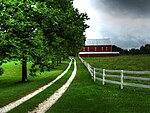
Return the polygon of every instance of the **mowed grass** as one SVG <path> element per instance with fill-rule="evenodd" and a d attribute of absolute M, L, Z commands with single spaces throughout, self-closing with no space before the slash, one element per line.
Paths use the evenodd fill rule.
<path fill-rule="evenodd" d="M 31 111 L 35 109 L 36 106 L 37 108 L 38 104 L 39 104 L 48 98 L 58 89 L 64 84 L 66 83 L 70 76 L 73 70 L 73 62 L 71 66 L 71 67 L 65 75 L 60 79 L 52 85 L 45 90 L 40 93 L 34 97 L 30 99 L 14 109 L 8 112 L 11 113 L 20 113 L 24 112 L 22 113 L 28 113 L 26 112 Z"/>
<path fill-rule="evenodd" d="M 123 56 L 109 57 L 87 57 L 83 58 L 86 62 L 90 63 L 93 67 L 106 69 L 115 70 L 123 70 L 138 71 L 150 71 L 150 55 L 131 55 L 127 56 Z"/>
<path fill-rule="evenodd" d="M 103 86 L 102 83 L 97 84 L 93 82 L 89 73 L 84 65 L 78 59 L 77 61 L 77 65 L 78 69 L 77 74 L 73 82 L 67 91 L 57 103 L 51 107 L 47 113 L 150 113 L 150 96 L 149 94 L 150 90 L 148 89 L 147 89 L 128 87 L 123 90 L 120 89 L 119 86 L 115 85 L 107 84 Z"/>
<path fill-rule="evenodd" d="M 46 71 L 40 75 L 36 76 L 37 77 L 28 76 L 29 82 L 25 83 L 20 83 L 21 79 L 21 65 L 18 61 L 18 65 L 15 65 L 14 62 L 10 62 L 3 65 L 4 70 L 4 74 L 1 76 L 0 77 L 0 107 L 1 107 L 10 103 L 11 102 L 16 100 L 32 92 L 42 86 L 46 84 L 54 79 L 65 70 L 68 65 L 69 61 L 70 60 L 64 61 L 63 62 L 61 65 L 57 66 L 56 65 L 56 69 L 49 71 L 51 72 Z M 28 63 L 28 72 L 31 65 L 31 63 Z"/>
<path fill-rule="evenodd" d="M 99 68 L 111 70 L 121 70 L 138 71 L 150 71 L 150 55 L 127 55 L 129 56 L 124 56 L 108 57 L 89 57 L 83 58 L 84 60 L 94 67 Z M 150 82 L 149 81 L 133 80 L 125 80 L 124 78 L 124 82 L 135 83 L 141 84 L 150 85 Z M 143 74 L 145 75 L 139 74 L 124 74 L 124 76 L 142 77 L 150 78 L 150 74 Z M 120 81 L 120 78 L 114 78 L 106 77 L 107 80 L 111 80 Z M 107 72 L 106 74 L 116 75 L 120 75 L 120 73 L 109 73 Z M 99 77 L 102 78 L 102 77 L 103 76 Z"/>

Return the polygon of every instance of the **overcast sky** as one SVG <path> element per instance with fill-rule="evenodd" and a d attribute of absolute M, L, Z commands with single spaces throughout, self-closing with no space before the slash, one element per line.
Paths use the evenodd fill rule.
<path fill-rule="evenodd" d="M 112 43 L 120 47 L 128 49 L 131 48 L 138 48 L 143 45 L 148 44 L 150 43 L 150 0 L 74 0 L 74 7 L 78 8 L 80 12 L 86 12 L 90 18 L 87 22 L 88 25 L 90 25 L 90 28 L 86 30 L 86 37 L 90 39 L 95 39 L 110 38 Z"/>

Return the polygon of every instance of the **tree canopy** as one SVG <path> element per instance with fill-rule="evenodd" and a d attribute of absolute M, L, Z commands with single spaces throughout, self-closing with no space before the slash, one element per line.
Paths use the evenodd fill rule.
<path fill-rule="evenodd" d="M 23 82 L 27 81 L 27 71 L 26 66 L 27 61 L 32 61 L 32 65 L 30 71 L 30 75 L 35 75 L 38 68 L 42 73 L 46 69 L 50 69 L 50 62 L 49 64 L 50 59 L 58 60 L 65 56 L 74 55 L 79 51 L 85 40 L 85 36 L 83 34 L 89 26 L 85 24 L 85 21 L 89 19 L 86 13 L 79 13 L 78 9 L 75 9 L 72 4 L 73 4 L 73 0 L 56 0 L 58 1 L 50 0 L 3 0 L 0 4 L 0 20 L 1 18 L 0 28 L 0 76 L 3 72 L 3 69 L 1 67 L 2 63 L 12 60 L 18 60 L 22 62 L 22 80 Z"/>

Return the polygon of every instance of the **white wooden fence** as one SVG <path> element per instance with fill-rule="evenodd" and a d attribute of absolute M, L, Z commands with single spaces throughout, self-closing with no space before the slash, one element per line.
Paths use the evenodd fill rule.
<path fill-rule="evenodd" d="M 122 90 L 124 86 L 140 87 L 141 88 L 150 88 L 150 85 L 143 84 L 124 82 L 124 80 L 131 80 L 144 81 L 148 81 L 146 82 L 150 83 L 150 76 L 146 78 L 147 77 L 137 77 L 129 76 L 125 76 L 125 74 L 131 75 L 135 74 L 133 75 L 150 75 L 150 71 L 134 71 L 118 70 L 110 70 L 98 68 L 93 67 L 88 63 L 85 61 L 80 57 L 79 58 L 81 61 L 87 68 L 95 83 L 96 80 L 101 81 L 102 81 L 102 83 L 104 86 L 106 82 L 107 83 L 117 84 L 121 86 L 121 88 Z M 107 80 L 107 78 L 118 78 L 121 80 L 117 81 L 111 80 Z M 113 74 L 109 74 L 111 73 L 115 73 L 115 75 Z"/>

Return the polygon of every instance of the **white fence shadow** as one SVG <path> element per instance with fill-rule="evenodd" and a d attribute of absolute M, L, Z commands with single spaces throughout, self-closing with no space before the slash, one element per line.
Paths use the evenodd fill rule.
<path fill-rule="evenodd" d="M 150 78 L 148 77 L 141 77 L 127 76 L 124 75 L 150 75 L 150 71 L 135 71 L 119 70 L 110 70 L 98 68 L 93 67 L 88 63 L 85 61 L 80 57 L 79 58 L 81 61 L 87 68 L 95 83 L 96 80 L 101 81 L 102 81 L 102 84 L 105 85 L 105 83 L 109 83 L 121 85 L 120 86 L 122 90 L 124 86 L 129 86 L 143 88 L 150 88 L 150 85 L 148 84 L 148 85 L 146 84 L 141 84 L 142 81 L 147 81 L 147 83 L 149 83 L 150 82 Z M 133 80 L 139 82 L 137 81 L 141 81 L 138 83 L 132 83 L 132 81 L 130 82 L 125 82 L 128 80 Z M 119 80 L 109 80 L 106 78 L 115 78 Z"/>

